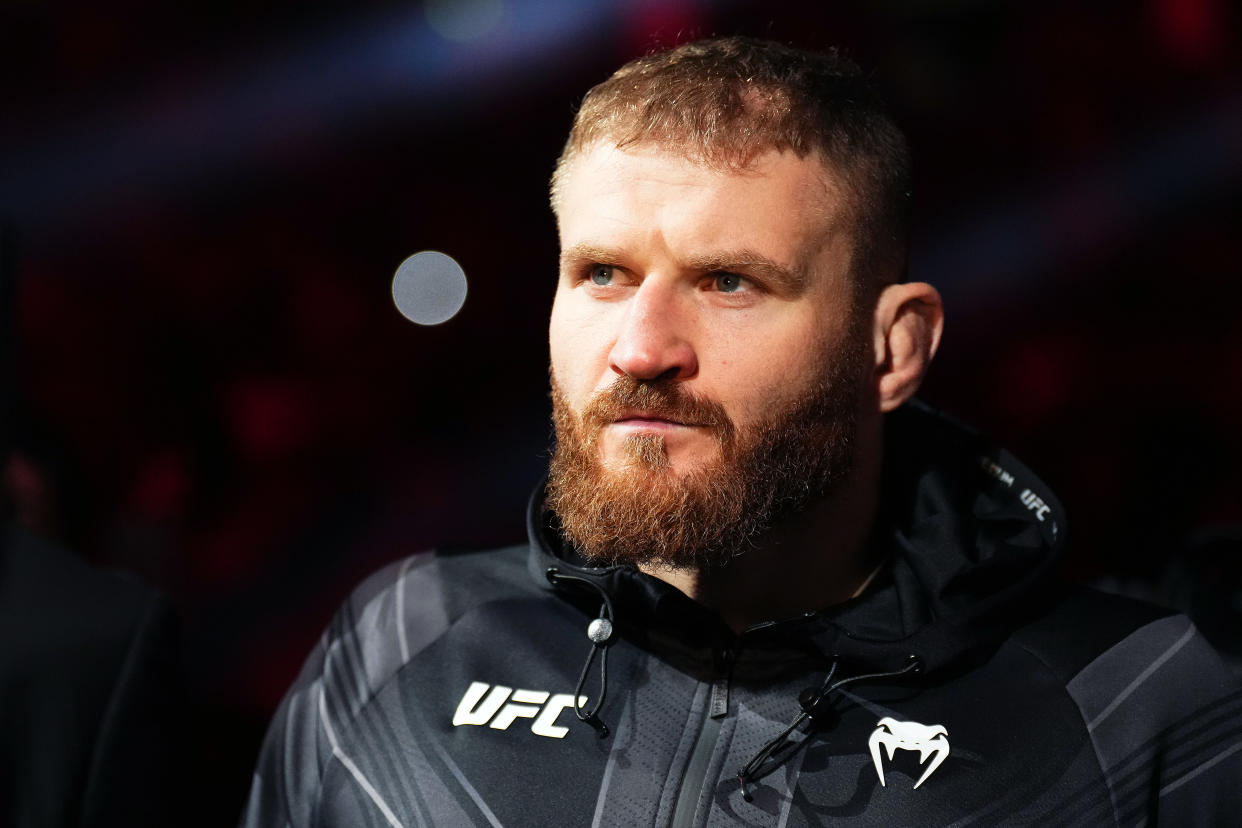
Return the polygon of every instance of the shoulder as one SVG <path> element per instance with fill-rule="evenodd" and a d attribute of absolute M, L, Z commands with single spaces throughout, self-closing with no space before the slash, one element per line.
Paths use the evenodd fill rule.
<path fill-rule="evenodd" d="M 58 695 L 72 701 L 75 709 L 89 710 L 92 718 L 103 715 L 105 705 L 117 686 L 141 667 L 148 650 L 173 647 L 174 622 L 170 605 L 157 590 L 121 573 L 94 568 L 61 547 L 11 526 L 5 533 L 0 564 L 0 648 L 5 654 L 3 669 L 5 680 L 30 688 L 56 687 Z M 37 702 L 47 697 L 43 689 L 31 689 L 24 697 Z"/>
<path fill-rule="evenodd" d="M 313 824 L 326 771 L 336 761 L 351 774 L 361 773 L 348 757 L 351 740 L 357 737 L 357 721 L 406 665 L 444 636 L 463 615 L 481 605 L 535 594 L 538 584 L 527 574 L 528 545 L 478 551 L 425 551 L 391 563 L 364 579 L 341 605 L 284 698 L 271 723 L 256 769 L 243 826 Z"/>
<path fill-rule="evenodd" d="M 1063 586 L 1057 589 L 1039 616 L 1014 634 L 1015 642 L 1029 651 L 1067 684 L 1083 670 L 1113 648 L 1125 642 L 1127 650 L 1158 646 L 1161 631 L 1171 626 L 1186 627 L 1190 621 L 1169 608 L 1088 588 Z"/>
<path fill-rule="evenodd" d="M 1113 798 L 1116 819 L 1127 824 L 1159 800 L 1161 810 L 1203 814 L 1203 820 L 1193 819 L 1186 824 L 1210 824 L 1215 817 L 1242 807 L 1242 685 L 1186 616 L 1148 603 L 1086 589 L 1068 590 L 1050 611 L 1015 635 L 1013 641 L 1026 649 L 1058 677 L 1077 709 Z"/>
<path fill-rule="evenodd" d="M 425 613 L 428 600 L 450 615 L 457 615 L 466 607 L 532 590 L 535 584 L 526 573 L 529 547 L 525 544 L 490 549 L 436 549 L 417 553 L 384 566 L 363 580 L 352 592 L 342 607 L 342 612 L 360 613 L 388 602 L 395 606 L 399 602 L 405 612 Z M 410 603 L 407 598 L 417 599 Z"/>
<path fill-rule="evenodd" d="M 1118 694 L 1137 695 L 1156 707 L 1161 700 L 1174 707 L 1184 703 L 1191 688 L 1200 686 L 1207 695 L 1228 695 L 1239 690 L 1239 681 L 1187 617 L 1170 609 L 1142 601 L 1085 588 L 1066 589 L 1045 614 L 1016 633 L 1013 639 L 1055 673 L 1079 703 L 1091 708 L 1097 702 L 1118 701 Z"/>
<path fill-rule="evenodd" d="M 536 583 L 527 573 L 528 546 L 520 545 L 487 550 L 434 550 L 418 553 L 385 566 L 362 581 L 339 608 L 304 671 L 304 679 L 329 671 L 354 673 L 356 679 L 344 685 L 359 690 L 347 700 L 347 708 L 355 713 L 419 652 L 444 634 L 463 614 L 488 603 L 530 595 L 536 591 Z"/>
<path fill-rule="evenodd" d="M 146 620 L 163 602 L 157 590 L 121 573 L 92 567 L 64 548 L 14 527 L 7 527 L 3 541 L 3 557 L 0 563 L 0 593 L 4 614 L 14 616 L 12 624 L 4 627 L 18 633 L 22 639 L 50 649 L 62 644 L 71 650 L 78 648 L 98 654 L 98 646 L 110 653 L 125 648 L 130 638 L 141 630 Z"/>

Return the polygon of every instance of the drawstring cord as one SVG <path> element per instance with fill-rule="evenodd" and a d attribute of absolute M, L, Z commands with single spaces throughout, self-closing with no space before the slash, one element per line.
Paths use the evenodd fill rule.
<path fill-rule="evenodd" d="M 602 600 L 598 617 L 591 621 L 587 629 L 587 636 L 592 644 L 574 692 L 574 708 L 577 718 L 595 729 L 601 739 L 607 737 L 610 731 L 598 716 L 607 692 L 607 647 L 612 638 L 614 613 L 610 597 L 603 587 L 591 580 L 583 577 L 561 573 L 556 567 L 549 567 L 545 574 L 550 583 L 556 585 L 558 581 L 576 582 L 589 586 L 599 594 Z M 599 692 L 589 710 L 584 709 L 581 701 L 588 676 L 597 652 L 600 666 Z"/>
<path fill-rule="evenodd" d="M 772 756 L 778 759 L 772 769 L 791 758 L 806 745 L 809 739 L 803 739 L 791 745 L 788 740 L 791 734 L 806 722 L 831 712 L 828 702 L 832 695 L 846 686 L 865 681 L 897 677 L 921 671 L 923 663 L 912 654 L 906 665 L 898 670 L 857 675 L 834 681 L 840 658 L 834 655 L 829 671 L 819 688 L 808 688 L 799 694 L 799 704 L 802 710 L 786 728 L 762 747 L 736 775 L 744 801 L 754 801 L 750 786 L 759 776 L 759 770 Z M 607 651 L 612 638 L 614 614 L 611 598 L 603 587 L 591 579 L 562 572 L 554 566 L 544 571 L 548 581 L 555 586 L 560 582 L 580 583 L 594 590 L 602 600 L 598 616 L 589 623 L 587 633 L 591 646 L 574 692 L 574 708 L 577 718 L 595 729 L 600 738 L 606 738 L 611 732 L 598 715 L 607 694 Z M 600 666 L 599 692 L 590 708 L 586 709 L 580 701 L 597 652 Z M 781 755 L 781 750 L 787 747 L 791 748 Z"/>
<path fill-rule="evenodd" d="M 862 681 L 897 677 L 912 672 L 919 672 L 922 667 L 920 660 L 912 654 L 907 665 L 896 671 L 857 675 L 832 682 L 839 663 L 838 657 L 834 656 L 832 664 L 826 677 L 820 688 L 808 688 L 798 695 L 802 711 L 783 731 L 763 746 L 737 774 L 737 778 L 743 799 L 748 802 L 754 801 L 749 785 L 758 778 L 758 771 L 765 762 L 788 744 L 788 737 L 808 719 L 813 719 L 831 711 L 827 704 L 829 696 L 844 687 Z M 802 739 L 783 755 L 779 756 L 773 769 L 788 760 L 806 745 L 809 739 Z"/>

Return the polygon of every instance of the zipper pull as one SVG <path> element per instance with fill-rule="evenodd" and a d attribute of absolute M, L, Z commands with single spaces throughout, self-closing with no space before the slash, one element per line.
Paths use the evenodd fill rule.
<path fill-rule="evenodd" d="M 730 649 L 721 650 L 720 659 L 720 667 L 712 686 L 709 705 L 709 716 L 714 719 L 722 719 L 728 714 L 729 702 L 729 687 L 733 654 Z"/>

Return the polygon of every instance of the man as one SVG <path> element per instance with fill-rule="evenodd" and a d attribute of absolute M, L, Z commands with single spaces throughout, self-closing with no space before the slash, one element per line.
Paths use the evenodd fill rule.
<path fill-rule="evenodd" d="M 585 97 L 552 183 L 563 254 L 550 334 L 556 447 L 547 482 L 531 500 L 528 544 L 484 553 L 416 555 L 373 576 L 344 605 L 277 714 L 257 771 L 245 825 L 865 825 L 1222 823 L 1242 813 L 1242 692 L 1186 619 L 1155 608 L 1052 584 L 1046 574 L 1065 537 L 1058 501 L 1017 459 L 911 401 L 941 337 L 942 303 L 931 285 L 902 282 L 908 173 L 905 143 L 849 62 L 761 42 L 732 38 L 687 45 L 630 63 Z"/>

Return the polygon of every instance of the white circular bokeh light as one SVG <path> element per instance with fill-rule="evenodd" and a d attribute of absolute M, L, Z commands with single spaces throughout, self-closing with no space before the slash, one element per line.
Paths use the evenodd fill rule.
<path fill-rule="evenodd" d="M 467 281 L 464 271 L 455 259 L 439 251 L 423 251 L 408 257 L 397 268 L 392 284 L 393 300 L 400 313 L 412 322 L 422 325 L 436 325 L 447 321 L 457 314 L 463 305 L 467 294 Z"/>

